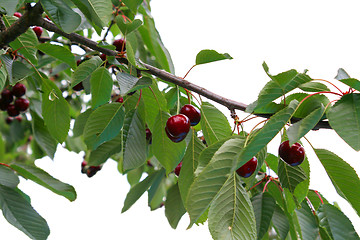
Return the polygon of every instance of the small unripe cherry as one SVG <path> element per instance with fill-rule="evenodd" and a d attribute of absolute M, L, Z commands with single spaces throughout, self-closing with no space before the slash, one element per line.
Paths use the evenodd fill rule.
<path fill-rule="evenodd" d="M 201 116 L 200 110 L 196 107 L 190 104 L 186 104 L 181 108 L 180 113 L 186 115 L 189 119 L 192 127 L 196 125 L 200 122 Z"/>
<path fill-rule="evenodd" d="M 247 178 L 251 176 L 254 172 L 255 171 L 257 166 L 257 162 L 258 162 L 256 157 L 254 157 L 252 158 L 242 166 L 236 170 L 237 174 L 241 176 L 242 177 Z"/>

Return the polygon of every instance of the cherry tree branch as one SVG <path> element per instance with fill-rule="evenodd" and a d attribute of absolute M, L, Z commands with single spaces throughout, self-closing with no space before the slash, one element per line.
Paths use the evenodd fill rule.
<path fill-rule="evenodd" d="M 117 52 L 112 50 L 100 47 L 97 42 L 75 33 L 67 33 L 58 28 L 55 24 L 42 18 L 41 13 L 44 11 L 38 2 L 34 8 L 30 9 L 17 21 L 5 31 L 0 33 L 0 47 L 12 41 L 26 31 L 28 27 L 35 25 L 40 26 L 49 31 L 54 32 L 70 40 L 70 41 L 79 43 L 92 49 L 103 53 L 110 56 L 116 56 Z M 199 94 L 228 108 L 232 114 L 235 110 L 239 110 L 243 111 L 247 108 L 246 104 L 229 99 L 212 92 L 202 87 L 167 72 L 145 63 L 141 63 L 148 70 L 144 70 L 163 80 L 177 85 Z M 332 129 L 327 121 L 320 121 L 312 130 L 317 130 L 321 128 Z M 266 118 L 270 118 L 273 114 L 255 114 L 255 115 Z M 296 122 L 302 119 L 292 118 L 291 121 Z M 20 27 L 21 23 L 25 26 Z M 11 37 L 8 35 L 11 34 Z"/>

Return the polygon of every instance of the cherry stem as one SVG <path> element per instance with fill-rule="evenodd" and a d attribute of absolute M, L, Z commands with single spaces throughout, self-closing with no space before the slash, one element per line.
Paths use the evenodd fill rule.
<path fill-rule="evenodd" d="M 266 177 L 265 177 L 262 179 L 248 190 L 250 191 L 251 190 L 260 184 L 264 181 L 265 178 L 266 180 Z"/>
<path fill-rule="evenodd" d="M 267 186 L 271 181 L 271 179 L 272 181 L 271 176 L 266 183 L 263 189 L 263 194 L 266 190 Z"/>
<path fill-rule="evenodd" d="M 323 200 L 321 196 L 317 190 L 314 190 L 314 191 L 319 198 L 321 202 L 321 204 L 324 204 Z"/>
<path fill-rule="evenodd" d="M 344 94 L 336 85 L 329 81 L 324 79 L 312 79 L 315 81 L 323 81 L 328 83 L 334 87 L 343 95 Z"/>
<path fill-rule="evenodd" d="M 140 89 L 139 97 L 137 102 L 136 107 L 137 108 L 140 102 L 142 95 L 142 89 Z"/>
<path fill-rule="evenodd" d="M 187 78 L 186 77 L 190 72 L 196 65 L 196 64 L 192 66 L 187 72 L 184 76 L 183 79 Z"/>
<path fill-rule="evenodd" d="M 7 164 L 3 163 L 0 162 L 0 165 L 7 166 L 5 167 L 11 168 L 11 166 Z"/>
<path fill-rule="evenodd" d="M 316 212 L 313 205 L 309 199 L 310 198 L 306 197 L 307 202 L 309 207 L 310 207 L 312 212 L 314 216 L 316 216 Z"/>

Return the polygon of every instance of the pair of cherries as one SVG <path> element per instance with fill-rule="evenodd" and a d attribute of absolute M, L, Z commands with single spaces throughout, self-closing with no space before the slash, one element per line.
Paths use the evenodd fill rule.
<path fill-rule="evenodd" d="M 281 143 L 278 150 L 280 158 L 286 163 L 291 166 L 297 166 L 301 164 L 304 160 L 305 156 L 305 151 L 301 144 L 299 143 L 295 143 L 291 146 L 290 147 L 289 142 L 288 140 Z M 257 165 L 257 161 L 256 157 L 254 157 L 238 169 L 236 171 L 239 175 L 245 178 L 250 177 L 256 169 Z"/>
<path fill-rule="evenodd" d="M 168 119 L 166 124 L 165 131 L 169 139 L 174 142 L 180 142 L 185 139 L 190 129 L 190 126 L 194 126 L 198 124 L 200 122 L 201 116 L 200 110 L 196 107 L 192 105 L 188 104 L 185 104 L 181 109 L 179 114 L 172 116 Z"/>

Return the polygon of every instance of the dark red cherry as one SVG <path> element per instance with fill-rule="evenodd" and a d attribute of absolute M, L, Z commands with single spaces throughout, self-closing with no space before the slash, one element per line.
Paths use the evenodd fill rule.
<path fill-rule="evenodd" d="M 86 175 L 90 178 L 96 174 L 100 169 L 101 171 L 101 166 L 89 166 L 89 167 L 86 172 Z"/>
<path fill-rule="evenodd" d="M 124 99 L 123 101 L 123 97 L 118 97 L 120 98 L 117 98 L 116 102 L 123 103 Z"/>
<path fill-rule="evenodd" d="M 11 92 L 9 89 L 4 89 L 1 93 L 1 97 L 2 101 L 6 104 L 8 104 L 12 102 L 14 97 L 13 96 L 12 90 Z"/>
<path fill-rule="evenodd" d="M 11 124 L 14 119 L 15 118 L 9 117 L 8 116 L 5 120 L 5 121 L 7 124 Z"/>
<path fill-rule="evenodd" d="M 182 114 L 178 114 L 178 115 L 171 116 L 167 121 L 166 126 L 167 134 L 171 136 L 176 139 L 181 139 L 180 141 L 185 138 L 190 129 L 190 121 L 188 117 Z"/>
<path fill-rule="evenodd" d="M 180 162 L 176 167 L 174 171 L 175 175 L 178 176 L 179 176 L 182 165 L 182 162 Z"/>
<path fill-rule="evenodd" d="M 176 143 L 181 141 L 185 139 L 186 135 L 181 136 L 179 137 L 175 137 L 170 134 L 169 133 L 166 127 L 165 126 L 165 131 L 167 135 L 168 138 L 172 141 Z"/>
<path fill-rule="evenodd" d="M 16 116 L 15 118 L 18 122 L 22 122 L 22 118 L 19 114 L 19 116 Z"/>
<path fill-rule="evenodd" d="M 305 151 L 301 144 L 299 143 L 294 143 L 290 148 L 289 144 L 289 140 L 287 140 L 280 144 L 279 149 L 279 155 L 282 160 L 291 166 L 296 166 L 302 163 L 305 157 Z"/>
<path fill-rule="evenodd" d="M 0 110 L 5 111 L 6 111 L 9 105 L 9 103 L 5 101 L 1 98 L 0 101 Z"/>
<path fill-rule="evenodd" d="M 7 112 L 9 116 L 14 117 L 18 116 L 20 114 L 19 110 L 16 109 L 15 105 L 11 104 L 10 103 L 7 109 Z"/>
<path fill-rule="evenodd" d="M 196 125 L 200 122 L 201 116 L 200 110 L 196 107 L 192 105 L 188 104 L 186 104 L 181 108 L 180 113 L 186 115 L 189 119 L 192 127 Z"/>
<path fill-rule="evenodd" d="M 241 176 L 242 177 L 247 178 L 251 176 L 254 172 L 255 171 L 257 166 L 257 162 L 258 162 L 256 157 L 254 157 L 252 158 L 242 166 L 236 170 L 237 174 Z"/>
<path fill-rule="evenodd" d="M 25 95 L 26 91 L 26 86 L 24 84 L 20 83 L 16 83 L 12 88 L 13 89 L 11 91 L 13 95 L 17 97 L 21 97 L 21 96 Z"/>
<path fill-rule="evenodd" d="M 73 90 L 78 91 L 80 91 L 84 89 L 83 84 L 81 81 L 80 83 L 79 83 L 73 87 Z"/>
<path fill-rule="evenodd" d="M 119 40 L 115 40 L 114 39 L 113 44 L 116 48 L 116 51 L 120 51 L 118 52 L 125 51 L 126 49 L 126 41 L 123 39 L 117 39 Z"/>
<path fill-rule="evenodd" d="M 146 128 L 145 133 L 146 131 L 146 140 L 149 141 L 150 144 L 152 139 L 152 134 L 149 128 Z"/>
<path fill-rule="evenodd" d="M 14 104 L 16 109 L 20 111 L 26 111 L 28 109 L 29 105 L 29 100 L 24 98 L 18 98 L 16 99 Z"/>
<path fill-rule="evenodd" d="M 100 57 L 103 61 L 105 61 L 107 57 L 106 56 L 105 54 L 101 54 Z"/>

